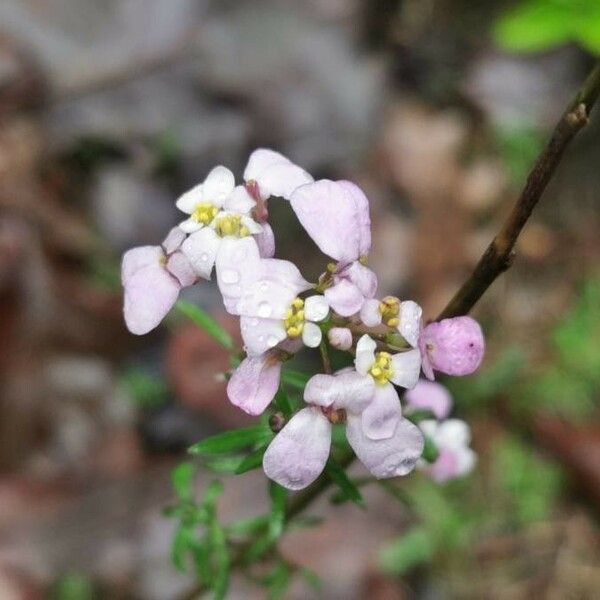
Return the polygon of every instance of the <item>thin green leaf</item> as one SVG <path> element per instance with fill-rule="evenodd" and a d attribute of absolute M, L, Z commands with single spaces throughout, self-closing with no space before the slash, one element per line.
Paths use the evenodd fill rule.
<path fill-rule="evenodd" d="M 175 534 L 172 542 L 171 551 L 171 560 L 176 569 L 181 572 L 186 572 L 185 558 L 190 548 L 190 546 L 193 536 L 191 531 L 186 525 L 180 525 Z"/>
<path fill-rule="evenodd" d="M 273 436 L 273 433 L 263 425 L 251 427 L 229 431 L 206 438 L 190 447 L 187 451 L 192 454 L 213 454 L 224 453 L 242 449 L 254 444 L 263 442 Z"/>
<path fill-rule="evenodd" d="M 426 462 L 430 463 L 434 463 L 439 456 L 439 451 L 435 443 L 430 437 L 424 435 L 424 447 L 422 457 Z"/>
<path fill-rule="evenodd" d="M 203 501 L 203 507 L 208 508 L 212 508 L 215 504 L 217 499 L 222 492 L 224 488 L 223 483 L 219 480 L 212 480 L 209 484 L 204 494 Z"/>
<path fill-rule="evenodd" d="M 290 386 L 300 390 L 304 390 L 305 386 L 309 379 L 310 379 L 311 375 L 302 372 L 284 368 L 282 371 L 281 376 L 282 381 Z"/>
<path fill-rule="evenodd" d="M 172 471 L 171 476 L 173 487 L 178 498 L 183 501 L 191 501 L 193 497 L 192 485 L 196 470 L 195 466 L 189 462 L 185 462 L 180 464 Z"/>
<path fill-rule="evenodd" d="M 177 309 L 212 337 L 222 346 L 228 350 L 233 350 L 235 346 L 233 340 L 227 331 L 212 317 L 200 307 L 188 301 L 183 300 L 179 300 L 176 305 Z"/>
<path fill-rule="evenodd" d="M 282 389 L 279 389 L 276 394 L 274 400 L 277 410 L 281 411 L 285 417 L 290 417 L 293 412 L 293 408 L 287 395 Z"/>
<path fill-rule="evenodd" d="M 212 552 L 211 552 L 214 563 L 215 571 L 212 588 L 215 600 L 221 600 L 226 597 L 227 591 L 229 586 L 230 558 L 228 553 L 225 533 L 219 522 L 215 519 L 211 524 L 209 532 L 209 536 Z"/>
<path fill-rule="evenodd" d="M 348 477 L 343 467 L 333 460 L 329 459 L 325 467 L 325 472 L 328 476 L 340 489 L 346 498 L 362 508 L 365 508 L 365 502 L 358 488 Z"/>
<path fill-rule="evenodd" d="M 236 474 L 242 474 L 259 467 L 263 464 L 262 463 L 263 457 L 268 445 L 263 445 L 255 450 L 242 460 L 235 471 Z"/>
<path fill-rule="evenodd" d="M 383 570 L 393 573 L 401 575 L 405 573 L 412 568 L 425 563 L 431 560 L 436 550 L 435 540 L 433 534 L 426 528 L 422 526 L 415 526 L 395 541 L 384 548 L 380 553 L 379 561 Z"/>
<path fill-rule="evenodd" d="M 226 531 L 231 534 L 238 535 L 243 535 L 256 533 L 264 529 L 267 525 L 269 521 L 270 515 L 262 515 L 237 521 L 226 526 Z"/>
<path fill-rule="evenodd" d="M 269 600 L 278 600 L 284 597 L 291 583 L 292 577 L 292 573 L 289 567 L 284 562 L 280 562 L 275 569 L 269 584 L 269 594 L 268 596 Z"/>

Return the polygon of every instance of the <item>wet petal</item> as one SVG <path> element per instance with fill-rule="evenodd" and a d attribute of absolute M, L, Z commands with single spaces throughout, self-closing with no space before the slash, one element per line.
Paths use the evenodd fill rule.
<path fill-rule="evenodd" d="M 344 277 L 350 280 L 360 291 L 365 298 L 373 298 L 376 293 L 378 285 L 377 277 L 373 271 L 367 267 L 356 261 L 344 270 Z"/>
<path fill-rule="evenodd" d="M 329 180 L 320 180 L 314 183 L 299 187 L 292 195 L 291 200 L 292 207 L 302 225 L 324 254 L 344 263 L 349 263 L 358 259 L 361 255 L 361 244 L 362 228 L 361 224 L 364 220 L 365 207 L 357 203 L 355 195 L 348 191 L 348 186 Z M 368 204 L 366 208 L 368 219 Z"/>
<path fill-rule="evenodd" d="M 329 342 L 331 346 L 339 350 L 343 350 L 344 351 L 349 350 L 352 346 L 353 339 L 351 330 L 347 328 L 339 327 L 333 327 L 327 332 Z"/>
<path fill-rule="evenodd" d="M 182 251 L 178 251 L 170 255 L 165 266 L 166 270 L 174 277 L 175 277 L 181 286 L 182 287 L 187 287 L 193 285 L 197 279 L 197 275 L 191 262 Z"/>
<path fill-rule="evenodd" d="M 414 409 L 423 410 L 429 410 L 439 419 L 443 419 L 447 417 L 451 410 L 453 402 L 450 393 L 445 386 L 437 383 L 421 379 L 413 389 L 407 391 L 404 396 L 408 406 Z"/>
<path fill-rule="evenodd" d="M 376 478 L 388 478 L 405 475 L 413 470 L 423 451 L 423 436 L 419 428 L 403 417 L 398 422 L 392 436 L 382 440 L 373 440 L 366 436 L 363 429 L 361 417 L 349 414 L 347 420 L 346 435 L 349 443 L 359 459 Z"/>
<path fill-rule="evenodd" d="M 154 266 L 161 263 L 165 257 L 163 250 L 160 246 L 142 246 L 127 251 L 123 254 L 121 265 L 121 280 L 124 282 L 140 270 L 148 266 Z"/>
<path fill-rule="evenodd" d="M 376 299 L 370 299 L 365 301 L 360 310 L 360 318 L 363 324 L 369 327 L 374 327 L 382 323 L 382 315 L 379 309 L 380 301 Z"/>
<path fill-rule="evenodd" d="M 202 183 L 197 185 L 180 196 L 175 203 L 177 208 L 181 211 L 187 214 L 192 214 L 198 204 L 205 202 L 204 197 L 204 187 Z"/>
<path fill-rule="evenodd" d="M 403 301 L 400 305 L 400 322 L 398 327 L 398 331 L 407 342 L 413 347 L 417 347 L 421 328 L 422 309 L 415 301 Z"/>
<path fill-rule="evenodd" d="M 305 317 L 308 321 L 317 322 L 323 321 L 329 315 L 329 304 L 326 298 L 320 295 L 306 297 L 304 305 Z"/>
<path fill-rule="evenodd" d="M 281 320 L 269 319 L 263 319 L 255 317 L 248 317 L 242 316 L 240 319 L 241 333 L 247 353 L 254 356 L 262 354 L 275 346 L 287 338 L 287 334 Z"/>
<path fill-rule="evenodd" d="M 304 325 L 302 336 L 303 343 L 308 347 L 314 348 L 318 347 L 321 342 L 322 338 L 322 333 L 319 327 L 315 324 L 307 320 Z"/>
<path fill-rule="evenodd" d="M 394 374 L 391 378 L 392 382 L 397 385 L 409 389 L 414 388 L 418 381 L 421 367 L 421 355 L 419 349 L 413 349 L 408 351 L 392 355 L 391 361 Z"/>
<path fill-rule="evenodd" d="M 371 402 L 375 392 L 375 385 L 372 378 L 361 375 L 353 370 L 347 370 L 333 375 L 318 374 L 312 377 L 306 385 L 304 393 L 304 400 L 308 403 L 326 407 L 332 406 L 337 409 L 343 409 L 358 414 L 366 408 Z"/>
<path fill-rule="evenodd" d="M 373 364 L 375 359 L 376 342 L 366 334 L 359 339 L 357 345 L 355 362 L 356 370 L 362 375 L 366 375 Z"/>
<path fill-rule="evenodd" d="M 356 314 L 361 308 L 364 302 L 364 297 L 358 288 L 347 279 L 342 279 L 334 285 L 323 292 L 329 303 L 331 308 L 340 315 L 346 317 Z"/>
<path fill-rule="evenodd" d="M 383 386 L 376 385 L 372 402 L 368 405 L 362 413 L 362 425 L 364 434 L 369 438 L 373 440 L 377 440 L 389 438 L 393 435 L 397 425 L 402 416 L 400 401 L 397 392 L 391 384 L 387 384 Z"/>
<path fill-rule="evenodd" d="M 179 249 L 186 237 L 185 233 L 178 227 L 173 227 L 169 232 L 166 237 L 163 241 L 162 244 L 165 254 L 170 254 L 174 252 Z"/>
<path fill-rule="evenodd" d="M 196 232 L 202 229 L 204 225 L 191 218 L 189 218 L 179 223 L 179 227 L 183 232 L 187 234 L 191 234 Z"/>
<path fill-rule="evenodd" d="M 268 447 L 263 459 L 263 466 L 265 473 L 269 478 L 290 490 L 298 490 L 306 487 L 316 480 L 323 470 L 329 455 L 331 443 L 331 426 L 329 422 L 318 409 L 308 407 L 298 412 L 292 418 L 278 434 Z"/>
<path fill-rule="evenodd" d="M 294 291 L 298 294 L 312 288 L 312 284 L 305 280 L 302 276 L 298 268 L 290 261 L 278 259 L 263 259 L 261 263 L 262 267 L 262 278 L 267 280 L 276 281 L 284 284 Z"/>
<path fill-rule="evenodd" d="M 221 207 L 233 191 L 235 186 L 235 181 L 233 173 L 226 167 L 220 165 L 213 168 L 205 179 L 203 186 L 203 192 L 204 202 L 209 202 L 219 207 Z"/>
<path fill-rule="evenodd" d="M 356 208 L 357 221 L 357 225 L 359 236 L 359 256 L 365 256 L 369 254 L 371 247 L 371 226 L 369 210 L 369 202 L 363 191 L 355 184 L 346 180 L 341 180 L 336 183 L 342 186 L 353 200 Z"/>
<path fill-rule="evenodd" d="M 221 245 L 221 239 L 212 228 L 206 227 L 189 236 L 183 243 L 181 247 L 181 252 L 187 256 L 198 276 L 208 280 L 211 276 L 212 271 L 218 251 Z"/>
<path fill-rule="evenodd" d="M 237 314 L 256 317 L 274 319 L 283 319 L 292 302 L 296 297 L 296 291 L 279 282 L 267 280 L 261 280 L 247 286 L 239 300 L 237 308 Z"/>
<path fill-rule="evenodd" d="M 247 215 L 255 207 L 256 203 L 254 199 L 249 194 L 245 186 L 241 185 L 235 187 L 230 195 L 226 199 L 223 204 L 223 209 L 233 213 Z"/>
<path fill-rule="evenodd" d="M 262 231 L 255 235 L 255 239 L 259 248 L 260 255 L 264 258 L 272 258 L 275 253 L 275 240 L 273 231 L 271 227 L 268 223 L 261 223 Z"/>
<path fill-rule="evenodd" d="M 269 352 L 255 357 L 249 357 L 243 360 L 233 373 L 227 385 L 227 395 L 232 403 L 251 415 L 258 415 L 263 413 L 273 399 L 279 387 L 281 368 L 281 362 Z"/>

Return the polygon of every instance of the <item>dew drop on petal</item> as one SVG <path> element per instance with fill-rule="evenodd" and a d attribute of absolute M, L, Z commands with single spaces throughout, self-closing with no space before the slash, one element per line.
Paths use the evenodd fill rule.
<path fill-rule="evenodd" d="M 208 260 L 208 254 L 204 253 L 200 256 L 200 260 L 203 262 L 209 261 Z"/>
<path fill-rule="evenodd" d="M 239 272 L 232 269 L 227 269 L 222 273 L 221 278 L 224 283 L 229 284 L 234 284 L 238 282 L 240 278 Z"/>
<path fill-rule="evenodd" d="M 259 317 L 264 318 L 268 318 L 271 316 L 272 312 L 272 308 L 269 304 L 268 302 L 264 301 L 259 303 L 257 310 Z"/>
<path fill-rule="evenodd" d="M 267 344 L 269 347 L 273 347 L 277 345 L 279 342 L 278 338 L 274 336 L 269 336 L 267 339 Z"/>

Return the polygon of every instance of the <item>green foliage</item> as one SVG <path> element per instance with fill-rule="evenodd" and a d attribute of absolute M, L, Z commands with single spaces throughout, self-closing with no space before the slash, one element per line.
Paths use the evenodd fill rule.
<path fill-rule="evenodd" d="M 423 526 L 414 526 L 400 537 L 384 548 L 380 553 L 379 561 L 382 569 L 387 572 L 395 573 L 401 575 L 405 573 L 412 568 L 428 562 L 432 559 L 436 551 L 436 542 L 430 530 Z"/>
<path fill-rule="evenodd" d="M 150 409 L 157 408 L 165 404 L 167 400 L 167 388 L 163 380 L 148 373 L 138 368 L 130 368 L 123 377 L 122 381 L 130 396 L 138 407 L 145 409 Z"/>
<path fill-rule="evenodd" d="M 344 467 L 331 458 L 327 462 L 325 469 L 325 472 L 330 479 L 337 485 L 341 493 L 341 498 L 352 502 L 362 508 L 366 506 L 364 499 L 358 488 L 347 475 Z"/>
<path fill-rule="evenodd" d="M 184 300 L 179 300 L 176 305 L 177 309 L 183 314 L 193 321 L 196 325 L 202 329 L 212 337 L 222 346 L 226 349 L 231 351 L 235 348 L 233 340 L 229 334 L 218 322 L 199 306 Z"/>
<path fill-rule="evenodd" d="M 495 146 L 499 156 L 507 170 L 513 184 L 517 187 L 522 186 L 525 179 L 536 159 L 540 153 L 545 143 L 545 136 L 539 129 L 525 124 L 495 128 L 494 134 Z"/>
<path fill-rule="evenodd" d="M 92 600 L 96 597 L 92 583 L 85 575 L 74 572 L 66 574 L 57 581 L 52 587 L 48 595 L 49 600 Z"/>
<path fill-rule="evenodd" d="M 510 509 L 508 513 L 520 524 L 525 524 L 546 519 L 549 517 L 558 499 L 563 480 L 561 472 L 555 465 L 538 457 L 531 453 L 531 449 L 515 438 L 507 437 L 497 444 L 494 455 L 494 480 L 499 493 L 504 495 Z"/>
<path fill-rule="evenodd" d="M 534 52 L 546 50 L 572 41 L 594 54 L 600 54 L 600 2 L 596 0 L 523 0 L 502 15 L 495 23 L 493 34 L 497 44 L 506 50 L 518 52 Z"/>
<path fill-rule="evenodd" d="M 256 426 L 228 431 L 206 438 L 187 449 L 190 454 L 216 454 L 229 452 L 246 448 L 254 444 L 265 442 L 273 437 L 272 431 L 262 424 Z"/>

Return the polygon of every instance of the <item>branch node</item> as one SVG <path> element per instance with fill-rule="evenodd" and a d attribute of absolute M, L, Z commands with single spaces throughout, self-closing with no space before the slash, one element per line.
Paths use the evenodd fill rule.
<path fill-rule="evenodd" d="M 579 103 L 575 108 L 566 115 L 566 118 L 568 125 L 576 129 L 582 128 L 584 126 L 588 123 L 588 113 L 586 105 L 583 103 Z"/>

